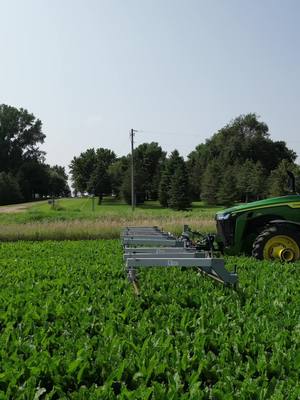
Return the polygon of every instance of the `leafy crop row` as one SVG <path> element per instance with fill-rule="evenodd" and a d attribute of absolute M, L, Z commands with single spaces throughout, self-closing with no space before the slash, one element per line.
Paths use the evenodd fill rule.
<path fill-rule="evenodd" d="M 192 271 L 175 269 L 145 271 L 141 273 L 142 295 L 138 298 L 133 295 L 132 289 L 124 278 L 121 247 L 118 241 L 85 241 L 80 242 L 2 243 L 0 248 L 0 399 L 219 399 L 297 399 L 300 395 L 300 320 L 299 265 L 282 265 L 278 263 L 261 263 L 247 258 L 229 259 L 228 268 L 237 262 L 239 266 L 240 288 L 237 292 L 222 287 Z"/>

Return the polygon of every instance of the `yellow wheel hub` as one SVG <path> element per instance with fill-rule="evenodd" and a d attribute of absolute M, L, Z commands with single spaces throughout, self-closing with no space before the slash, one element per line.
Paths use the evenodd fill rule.
<path fill-rule="evenodd" d="M 293 238 L 285 235 L 276 235 L 268 240 L 265 245 L 263 251 L 263 259 L 278 259 L 282 261 L 289 262 L 299 259 L 300 255 L 300 251 L 299 247 Z"/>

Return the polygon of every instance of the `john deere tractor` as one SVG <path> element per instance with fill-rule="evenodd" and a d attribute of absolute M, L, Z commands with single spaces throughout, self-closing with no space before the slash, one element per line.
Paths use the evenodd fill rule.
<path fill-rule="evenodd" d="M 234 255 L 245 253 L 259 259 L 276 259 L 287 262 L 298 260 L 300 257 L 300 195 L 293 194 L 281 197 L 267 199 L 253 202 L 226 209 L 216 214 L 217 231 L 218 233 L 216 239 L 224 248 L 225 254 Z"/>

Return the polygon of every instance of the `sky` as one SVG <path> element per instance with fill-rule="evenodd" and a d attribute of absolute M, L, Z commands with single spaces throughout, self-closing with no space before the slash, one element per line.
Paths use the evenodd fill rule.
<path fill-rule="evenodd" d="M 46 163 L 68 166 L 72 158 L 89 148 L 103 147 L 112 149 L 119 156 L 128 154 L 130 150 L 129 129 L 138 129 L 135 138 L 135 146 L 145 142 L 157 141 L 168 153 L 177 148 L 185 157 L 198 145 L 239 115 L 254 112 L 269 126 L 272 140 L 283 140 L 300 156 L 299 120 L 300 108 L 300 0 L 79 0 L 0 0 L 0 103 L 25 108 L 42 121 L 46 140 L 41 147 L 46 153 Z"/>

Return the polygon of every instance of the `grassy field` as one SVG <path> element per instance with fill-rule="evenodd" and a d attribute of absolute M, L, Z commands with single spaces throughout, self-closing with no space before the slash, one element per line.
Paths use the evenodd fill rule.
<path fill-rule="evenodd" d="M 72 239 L 76 240 L 83 239 L 118 238 L 121 228 L 127 225 L 156 225 L 174 233 L 181 233 L 184 224 L 188 224 L 194 229 L 204 231 L 214 231 L 215 227 L 214 218 L 215 212 L 221 208 L 205 206 L 202 202 L 194 203 L 192 209 L 188 211 L 176 211 L 161 208 L 158 202 L 148 202 L 138 207 L 132 212 L 131 207 L 114 199 L 105 199 L 101 205 L 97 204 L 96 198 L 94 212 L 92 206 L 92 198 L 75 198 L 73 199 L 61 199 L 56 202 L 54 208 L 45 201 L 31 204 L 27 208 L 13 212 L 3 212 L 4 208 L 0 207 L 0 241 L 25 240 L 49 240 L 54 239 L 59 240 Z"/>
<path fill-rule="evenodd" d="M 1 304 L 0 309 L 0 399 L 57 399 L 150 400 L 247 399 L 298 400 L 300 395 L 299 371 L 300 367 L 300 350 L 299 291 L 300 265 L 260 262 L 247 258 L 229 258 L 226 267 L 231 270 L 236 262 L 239 267 L 240 290 L 234 291 L 199 275 L 195 271 L 172 268 L 143 271 L 140 275 L 142 294 L 136 297 L 124 274 L 120 242 L 116 240 L 0 243 Z"/>
<path fill-rule="evenodd" d="M 79 240 L 101 238 L 109 239 L 119 237 L 120 229 L 127 225 L 157 225 L 178 234 L 185 223 L 202 231 L 215 230 L 214 215 L 219 208 L 207 208 L 201 203 L 194 203 L 191 210 L 177 212 L 162 208 L 153 201 L 139 207 L 133 212 L 129 206 L 110 199 L 92 209 L 92 199 L 61 199 L 53 208 L 46 202 L 25 205 L 17 210 L 10 206 L 8 212 L 0 212 L 0 241 L 28 240 L 15 243 L 0 243 L 0 399 L 59 399 L 150 400 L 247 399 L 298 400 L 300 396 L 299 370 L 300 366 L 300 312 L 299 291 L 300 263 L 286 265 L 275 262 L 262 262 L 243 257 L 226 259 L 228 271 L 238 266 L 239 290 L 228 289 L 194 271 L 175 268 L 153 269 L 140 272 L 141 296 L 136 297 L 124 274 L 120 240 Z"/>

